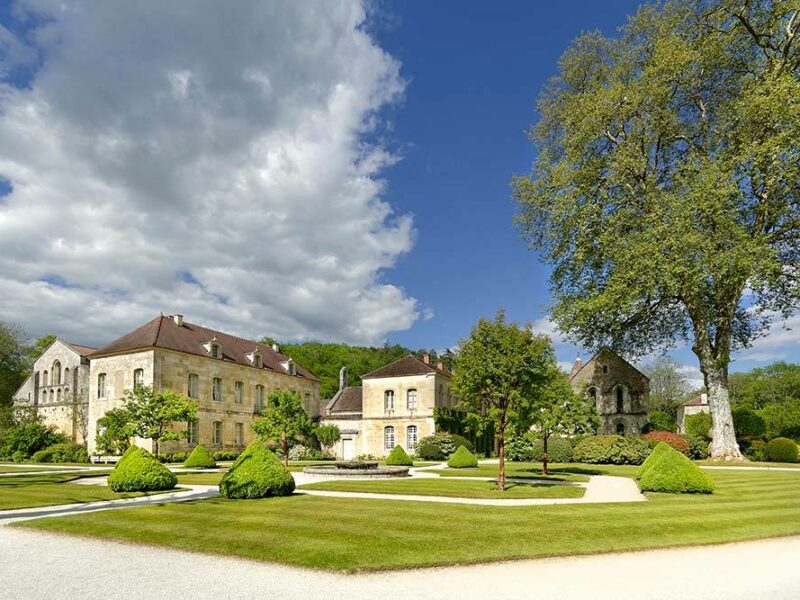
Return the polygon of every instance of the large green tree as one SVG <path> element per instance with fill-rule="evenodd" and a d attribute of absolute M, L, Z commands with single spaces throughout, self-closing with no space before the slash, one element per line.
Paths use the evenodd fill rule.
<path fill-rule="evenodd" d="M 152 439 L 154 446 L 154 454 L 158 457 L 160 442 L 168 440 L 176 440 L 187 436 L 187 431 L 182 429 L 177 430 L 172 427 L 177 423 L 185 424 L 197 421 L 197 402 L 187 398 L 170 390 L 155 392 L 151 386 L 138 385 L 134 389 L 125 391 L 124 408 L 128 415 L 131 434 L 146 439 Z"/>
<path fill-rule="evenodd" d="M 499 460 L 498 489 L 505 492 L 505 439 L 510 426 L 530 423 L 531 412 L 534 400 L 549 382 L 555 362 L 554 352 L 549 338 L 534 334 L 529 327 L 521 327 L 514 323 L 507 323 L 503 311 L 498 311 L 494 320 L 482 319 L 472 328 L 470 336 L 461 342 L 452 383 L 454 394 L 460 398 L 461 408 L 477 419 L 493 423 L 497 444 Z"/>
<path fill-rule="evenodd" d="M 302 401 L 299 392 L 277 389 L 269 394 L 267 404 L 259 419 L 252 424 L 252 429 L 263 441 L 277 443 L 283 452 L 284 464 L 288 467 L 289 453 L 291 446 L 303 437 L 312 433 L 312 422 L 303 407 Z"/>
<path fill-rule="evenodd" d="M 531 175 L 514 180 L 520 222 L 523 234 L 552 266 L 553 319 L 577 341 L 593 348 L 606 343 L 635 355 L 689 340 L 705 379 L 713 421 L 712 458 L 741 459 L 732 423 L 728 389 L 728 370 L 732 352 L 763 332 L 772 318 L 790 315 L 800 300 L 800 77 L 800 19 L 796 0 L 681 0 L 641 7 L 613 39 L 595 33 L 583 34 L 561 58 L 558 72 L 538 101 L 539 121 L 530 133 L 538 151 Z"/>
<path fill-rule="evenodd" d="M 24 331 L 16 325 L 0 322 L 0 410 L 4 410 L 9 416 L 13 401 L 13 395 L 25 379 L 27 366 L 26 359 L 27 352 L 26 341 L 27 337 Z"/>
<path fill-rule="evenodd" d="M 679 366 L 671 357 L 659 357 L 642 369 L 649 379 L 649 404 L 651 412 L 651 421 L 653 412 L 662 413 L 665 419 L 670 425 L 670 430 L 674 430 L 677 419 L 677 409 L 685 400 L 687 395 L 690 391 L 690 386 L 685 374 L 681 372 Z"/>

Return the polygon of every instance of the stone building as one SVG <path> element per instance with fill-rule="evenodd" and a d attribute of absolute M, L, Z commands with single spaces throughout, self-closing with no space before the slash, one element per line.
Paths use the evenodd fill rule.
<path fill-rule="evenodd" d="M 87 408 L 89 385 L 89 364 L 88 355 L 95 350 L 87 346 L 69 343 L 57 338 L 34 363 L 32 373 L 15 393 L 13 397 L 17 407 L 33 407 L 46 425 L 52 425 L 79 443 L 84 443 L 84 435 L 87 431 Z"/>
<path fill-rule="evenodd" d="M 410 455 L 414 453 L 418 440 L 435 432 L 435 425 L 433 415 L 435 407 L 451 407 L 457 404 L 450 391 L 451 374 L 440 362 L 435 366 L 430 363 L 430 357 L 426 354 L 422 360 L 411 354 L 362 376 L 363 386 L 346 386 L 347 377 L 345 368 L 340 375 L 340 389 L 327 405 L 321 422 L 337 425 L 341 432 L 341 439 L 332 450 L 339 458 L 350 459 L 361 455 L 384 456 L 389 454 L 395 445 L 401 445 Z"/>
<path fill-rule="evenodd" d="M 677 413 L 678 433 L 683 434 L 685 433 L 686 422 L 685 423 L 686 417 L 692 415 L 700 413 L 710 413 L 710 408 L 708 402 L 708 397 L 706 393 L 703 393 L 690 399 L 677 409 Z"/>
<path fill-rule="evenodd" d="M 577 392 L 586 394 L 595 402 L 600 419 L 599 434 L 639 435 L 649 419 L 649 379 L 641 372 L 609 348 L 603 348 L 584 364 L 579 358 L 575 362 L 569 375 L 573 388 Z"/>
<path fill-rule="evenodd" d="M 320 415 L 319 380 L 308 371 L 280 352 L 278 348 L 213 330 L 184 321 L 182 315 L 166 316 L 162 315 L 90 354 L 89 393 L 89 452 L 96 451 L 97 422 L 107 411 L 122 405 L 125 392 L 137 385 L 152 386 L 156 392 L 170 390 L 196 400 L 199 406 L 197 423 L 183 426 L 188 430 L 188 439 L 163 442 L 160 447 L 161 452 L 187 451 L 199 443 L 212 450 L 240 450 L 255 438 L 250 425 L 265 406 L 269 393 L 275 389 L 296 390 L 303 400 L 305 410 L 312 416 Z M 136 440 L 137 445 L 150 449 L 152 445 L 149 440 Z"/>

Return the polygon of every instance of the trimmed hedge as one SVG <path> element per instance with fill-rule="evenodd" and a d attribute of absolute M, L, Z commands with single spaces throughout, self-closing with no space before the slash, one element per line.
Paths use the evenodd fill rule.
<path fill-rule="evenodd" d="M 56 444 L 50 446 L 33 454 L 31 461 L 37 463 L 89 463 L 89 457 L 85 446 L 72 442 L 64 442 Z"/>
<path fill-rule="evenodd" d="M 174 488 L 178 482 L 176 476 L 154 458 L 152 454 L 146 450 L 132 445 L 122 457 L 110 475 L 108 481 L 109 488 L 115 492 L 137 492 L 166 490 Z"/>
<path fill-rule="evenodd" d="M 444 433 L 439 433 L 433 435 L 424 437 L 419 440 L 416 450 L 416 454 L 419 459 L 424 460 L 440 461 L 449 458 L 457 449 L 456 444 L 450 434 Z"/>
<path fill-rule="evenodd" d="M 228 472 L 223 477 L 220 483 L 219 488 L 221 495 L 226 498 L 237 499 L 250 499 L 291 495 L 295 488 L 295 481 L 291 474 L 272 451 L 261 440 L 255 440 L 238 457 Z"/>
<path fill-rule="evenodd" d="M 643 491 L 669 493 L 713 493 L 714 485 L 710 477 L 688 458 L 681 453 L 664 444 L 659 444 L 662 449 L 659 456 L 645 470 L 640 479 L 640 489 Z"/>
<path fill-rule="evenodd" d="M 588 436 L 578 443 L 573 452 L 573 461 L 594 464 L 621 464 L 640 465 L 649 455 L 651 450 L 649 445 L 641 439 L 612 435 Z"/>
<path fill-rule="evenodd" d="M 524 436 L 513 438 L 507 441 L 505 445 L 505 456 L 508 461 L 525 462 L 533 461 L 533 447 L 534 441 L 527 435 Z"/>
<path fill-rule="evenodd" d="M 697 437 L 708 440 L 710 439 L 709 432 L 712 427 L 712 419 L 710 413 L 702 412 L 691 415 L 685 416 L 685 435 L 690 438 Z"/>
<path fill-rule="evenodd" d="M 796 442 L 788 438 L 779 437 L 769 441 L 766 446 L 766 456 L 768 461 L 773 462 L 787 462 L 791 463 L 798 462 L 798 446 Z"/>
<path fill-rule="evenodd" d="M 758 462 L 767 461 L 767 443 L 762 440 L 755 440 L 750 443 L 745 452 L 745 455 L 752 460 Z"/>
<path fill-rule="evenodd" d="M 216 463 L 212 454 L 202 445 L 197 445 L 192 451 L 186 459 L 183 465 L 188 468 L 212 468 L 216 467 Z"/>
<path fill-rule="evenodd" d="M 639 479 L 649 470 L 662 455 L 668 452 L 672 448 L 666 442 L 659 442 L 648 457 L 638 468 L 636 474 L 636 478 Z"/>
<path fill-rule="evenodd" d="M 214 457 L 215 461 L 234 461 L 240 456 L 241 452 L 237 451 L 214 451 Z"/>
<path fill-rule="evenodd" d="M 573 455 L 573 448 L 571 442 L 565 438 L 553 437 L 548 440 L 548 458 L 549 462 L 561 463 L 572 461 Z M 543 440 L 538 439 L 533 442 L 531 457 L 533 461 L 541 462 L 544 458 L 544 447 Z"/>
<path fill-rule="evenodd" d="M 461 435 L 449 433 L 448 435 L 450 436 L 456 446 L 456 449 L 461 446 L 465 446 L 470 452 L 474 452 L 474 444 L 467 438 Z"/>
<path fill-rule="evenodd" d="M 659 443 L 664 442 L 674 449 L 688 456 L 690 452 L 690 445 L 687 439 L 681 435 L 667 431 L 652 431 L 642 436 L 642 439 L 646 441 L 652 447 L 656 447 Z"/>
<path fill-rule="evenodd" d="M 459 446 L 455 453 L 448 459 L 447 463 L 448 467 L 455 468 L 464 468 L 477 467 L 478 463 L 477 458 L 464 446 Z"/>
<path fill-rule="evenodd" d="M 390 466 L 413 466 L 413 461 L 403 448 L 402 446 L 396 445 L 389 454 L 386 460 L 386 464 Z"/>

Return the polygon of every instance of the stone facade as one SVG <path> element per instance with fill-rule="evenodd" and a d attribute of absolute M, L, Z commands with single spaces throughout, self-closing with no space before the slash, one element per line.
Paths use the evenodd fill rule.
<path fill-rule="evenodd" d="M 34 363 L 33 371 L 14 395 L 15 407 L 33 407 L 46 426 L 52 426 L 78 443 L 84 443 L 83 434 L 86 430 L 86 415 L 88 411 L 89 377 L 89 362 L 86 355 L 93 349 L 87 347 L 71 344 L 57 338 Z"/>
<path fill-rule="evenodd" d="M 710 413 L 710 408 L 708 402 L 708 397 L 706 393 L 703 393 L 691 399 L 678 408 L 677 413 L 678 433 L 685 434 L 686 430 L 686 417 L 692 415 L 702 413 Z"/>
<path fill-rule="evenodd" d="M 585 364 L 578 359 L 573 366 L 570 378 L 574 390 L 587 395 L 595 401 L 600 419 L 599 434 L 639 435 L 649 419 L 649 379 L 642 373 L 612 350 L 603 348 Z"/>

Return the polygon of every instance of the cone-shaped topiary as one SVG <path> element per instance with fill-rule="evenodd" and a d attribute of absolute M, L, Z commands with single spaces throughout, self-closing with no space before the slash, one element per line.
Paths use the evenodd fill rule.
<path fill-rule="evenodd" d="M 295 481 L 291 474 L 273 452 L 260 440 L 254 440 L 239 456 L 231 468 L 223 477 L 219 486 L 220 492 L 223 497 L 237 499 L 250 499 L 274 496 L 284 496 L 292 494 L 295 488 Z"/>
<path fill-rule="evenodd" d="M 659 442 L 652 451 L 648 457 L 637 469 L 636 478 L 640 479 L 659 458 L 671 448 L 669 445 L 664 442 Z"/>
<path fill-rule="evenodd" d="M 197 445 L 184 462 L 184 466 L 188 468 L 212 468 L 216 467 L 216 463 L 212 454 L 202 445 Z"/>
<path fill-rule="evenodd" d="M 661 455 L 656 458 L 649 468 L 645 470 L 640 479 L 640 490 L 645 491 L 671 493 L 712 493 L 714 488 L 712 479 L 687 457 L 669 446 L 667 451 L 661 451 Z"/>
<path fill-rule="evenodd" d="M 400 445 L 396 445 L 389 454 L 386 460 L 386 464 L 390 466 L 413 466 L 413 461 Z"/>
<path fill-rule="evenodd" d="M 176 476 L 157 460 L 147 450 L 132 445 L 122 457 L 108 478 L 108 485 L 113 492 L 134 492 L 168 490 L 174 488 L 178 482 Z"/>
<path fill-rule="evenodd" d="M 477 458 L 464 446 L 460 446 L 452 456 L 448 459 L 447 464 L 449 467 L 458 468 L 477 467 L 478 463 Z"/>

